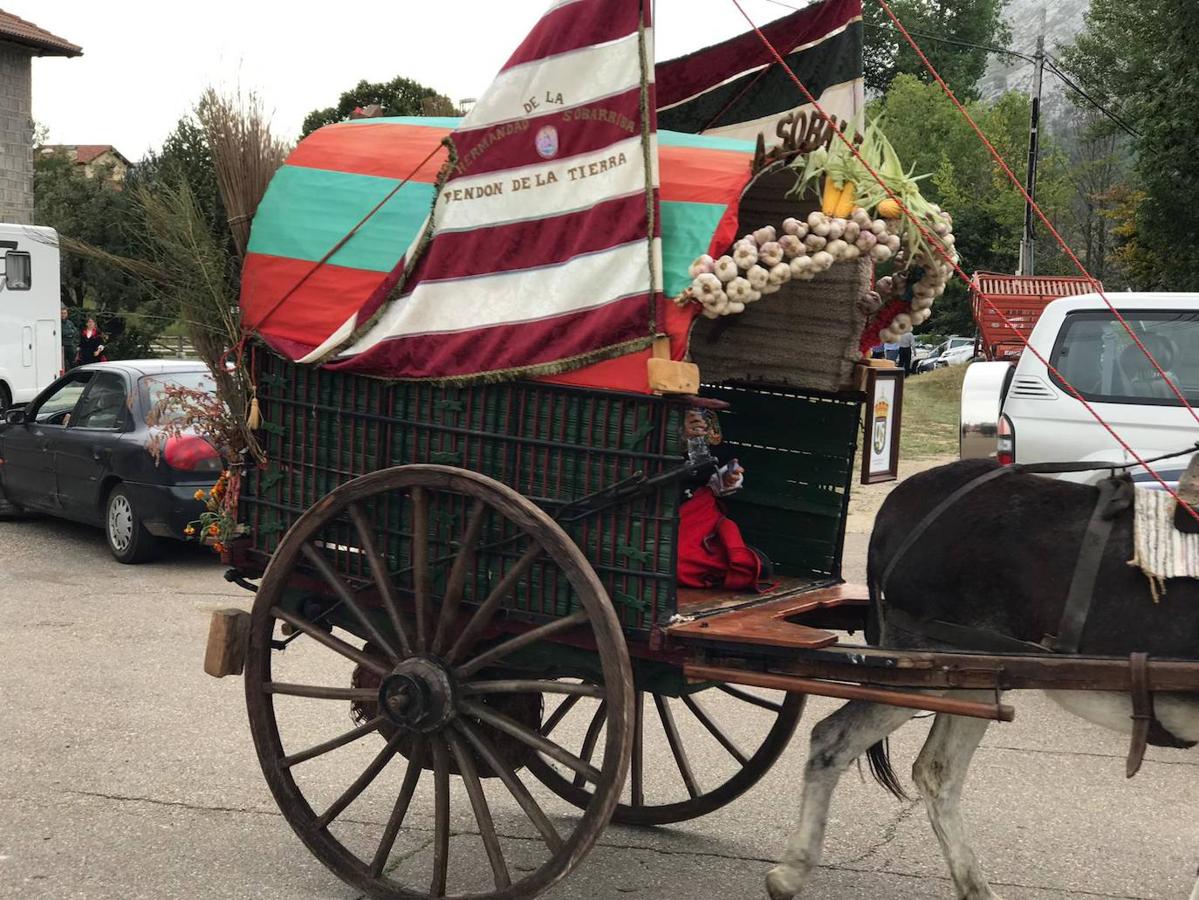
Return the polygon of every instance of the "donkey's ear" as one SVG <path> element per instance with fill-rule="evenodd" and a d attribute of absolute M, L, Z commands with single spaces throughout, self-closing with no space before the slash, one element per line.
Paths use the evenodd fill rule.
<path fill-rule="evenodd" d="M 1192 511 L 1199 514 L 1199 452 L 1191 457 L 1187 468 L 1179 481 L 1178 488 L 1178 495 L 1192 510 L 1188 510 L 1180 504 L 1175 505 L 1174 524 L 1176 529 L 1187 534 L 1199 534 L 1199 523 Z"/>

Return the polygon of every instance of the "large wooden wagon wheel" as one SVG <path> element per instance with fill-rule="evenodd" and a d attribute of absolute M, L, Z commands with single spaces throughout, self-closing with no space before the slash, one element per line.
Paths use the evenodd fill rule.
<path fill-rule="evenodd" d="M 591 566 L 562 529 L 534 504 L 491 478 L 444 466 L 412 465 L 374 472 L 339 487 L 307 511 L 283 537 L 262 580 L 254 605 L 244 678 L 251 729 L 266 780 L 286 819 L 314 855 L 346 882 L 377 898 L 523 898 L 537 895 L 576 867 L 606 826 L 619 799 L 632 748 L 632 680 L 627 650 L 617 617 Z M 602 761 L 584 760 L 540 733 L 542 696 L 585 696 L 605 705 Z M 522 779 L 519 770 L 536 753 L 552 758 L 592 787 L 582 816 L 567 823 L 551 821 Z M 603 685 L 566 681 L 512 667 L 510 660 L 553 651 L 561 639 L 587 649 L 603 671 Z M 569 602 L 539 624 L 514 624 L 512 595 L 533 574 Z M 297 597 L 296 584 L 322 582 L 324 590 Z M 498 823 L 487 793 L 507 803 Z M 397 534 L 410 543 L 410 553 L 396 551 Z M 497 546 L 507 554 L 494 565 Z M 396 572 L 397 555 L 408 563 Z"/>
<path fill-rule="evenodd" d="M 721 808 L 746 792 L 768 772 L 792 739 L 804 709 L 806 695 L 777 692 L 756 692 L 722 683 L 678 698 L 639 689 L 635 694 L 631 768 L 628 788 L 612 817 L 618 823 L 643 826 L 664 825 L 697 818 Z M 590 759 L 604 730 L 606 711 L 602 702 L 577 694 L 564 696 L 549 709 L 541 733 L 574 748 L 581 758 Z M 537 756 L 528 765 L 541 782 L 567 801 L 583 809 L 592 800 L 592 790 L 585 781 L 550 758 Z M 700 748 L 709 751 L 717 761 L 697 767 L 694 755 Z M 563 735 L 572 730 L 573 741 Z"/>

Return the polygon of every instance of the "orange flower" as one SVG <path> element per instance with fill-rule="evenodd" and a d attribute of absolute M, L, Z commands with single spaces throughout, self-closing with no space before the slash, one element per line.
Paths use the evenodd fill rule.
<path fill-rule="evenodd" d="M 195 500 L 199 501 L 205 499 L 205 493 L 202 489 L 198 489 L 193 495 Z"/>
<path fill-rule="evenodd" d="M 196 533 L 196 529 L 190 525 L 184 528 L 184 535 L 191 536 Z"/>
<path fill-rule="evenodd" d="M 226 549 L 224 544 L 219 541 L 213 543 L 213 547 L 214 551 L 218 553 L 223 553 Z"/>
<path fill-rule="evenodd" d="M 214 536 L 218 535 L 220 531 L 219 524 L 213 523 L 208 527 L 208 531 L 209 535 Z"/>

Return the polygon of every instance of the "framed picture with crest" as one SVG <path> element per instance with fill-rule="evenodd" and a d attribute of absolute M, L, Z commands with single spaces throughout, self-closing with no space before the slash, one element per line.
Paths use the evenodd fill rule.
<path fill-rule="evenodd" d="M 870 367 L 867 372 L 866 385 L 865 423 L 862 457 L 861 484 L 871 484 L 898 479 L 898 468 L 903 390 L 903 371 L 897 368 Z"/>

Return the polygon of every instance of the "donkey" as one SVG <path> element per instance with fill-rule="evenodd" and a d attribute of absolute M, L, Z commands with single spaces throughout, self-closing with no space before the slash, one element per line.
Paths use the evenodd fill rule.
<path fill-rule="evenodd" d="M 910 533 L 944 500 L 997 466 L 990 460 L 968 460 L 933 469 L 910 478 L 896 488 L 880 510 L 869 546 L 868 573 L 872 602 L 872 626 L 867 638 L 885 649 L 1011 651 L 1015 640 L 1035 644 L 1058 632 L 1080 549 L 1099 495 L 1098 488 L 1009 470 L 958 496 L 913 541 Z M 1162 657 L 1199 658 L 1199 580 L 1172 579 L 1161 602 L 1154 602 L 1146 575 L 1127 563 L 1132 555 L 1133 511 L 1126 509 L 1115 517 L 1100 559 L 1090 609 L 1076 649 L 1084 655 L 1126 656 L 1136 651 Z M 814 726 L 798 827 L 791 836 L 782 862 L 769 873 L 766 886 L 772 900 L 796 897 L 819 864 L 829 804 L 838 779 L 851 762 L 866 753 L 876 778 L 893 791 L 901 790 L 886 755 L 884 739 L 913 716 L 913 710 L 854 700 Z M 960 900 L 997 900 L 967 840 L 959 803 L 970 761 L 990 722 L 938 713 L 912 771 Z M 1082 691 L 1046 691 L 1065 710 L 1101 726 L 1132 733 L 1132 702 L 1129 694 Z M 1149 741 L 1182 747 L 1199 741 L 1199 694 L 1155 694 L 1157 729 Z M 953 623 L 934 640 L 919 633 L 918 623 L 934 620 Z M 955 647 L 946 637 L 955 634 L 971 634 L 970 648 Z M 1199 467 L 1199 455 L 1194 457 L 1188 475 Z M 1199 900 L 1198 882 L 1191 900 Z"/>

